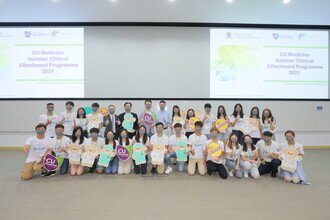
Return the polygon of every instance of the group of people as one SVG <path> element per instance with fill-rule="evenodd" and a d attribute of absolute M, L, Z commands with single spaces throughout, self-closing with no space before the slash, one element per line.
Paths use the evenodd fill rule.
<path fill-rule="evenodd" d="M 257 178 L 261 175 L 268 174 L 274 178 L 278 175 L 287 182 L 306 183 L 306 178 L 301 163 L 304 153 L 303 146 L 295 140 L 295 132 L 290 130 L 285 132 L 286 141 L 280 145 L 275 141 L 276 121 L 270 109 L 264 109 L 260 116 L 259 107 L 253 107 L 248 115 L 244 114 L 242 104 L 235 104 L 232 115 L 227 115 L 225 107 L 221 104 L 217 109 L 217 113 L 213 115 L 211 103 L 204 104 L 204 112 L 197 116 L 193 108 L 184 113 L 178 105 L 174 105 L 171 112 L 166 109 L 166 102 L 163 100 L 159 102 L 159 111 L 153 113 L 152 106 L 152 100 L 145 100 L 145 110 L 139 115 L 132 112 L 132 103 L 128 102 L 124 104 L 124 112 L 117 115 L 115 105 L 109 105 L 107 111 L 100 112 L 100 106 L 97 102 L 91 105 L 92 113 L 86 114 L 86 108 L 80 108 L 73 112 L 74 104 L 71 100 L 65 103 L 66 110 L 59 115 L 54 113 L 54 103 L 47 103 L 47 113 L 41 115 L 35 128 L 36 134 L 28 139 L 23 148 L 23 152 L 28 155 L 21 176 L 23 180 L 31 179 L 35 172 L 41 172 L 41 176 L 54 176 L 57 171 L 47 171 L 43 166 L 43 161 L 47 153 L 62 157 L 63 161 L 59 169 L 59 174 L 65 174 L 69 171 L 72 176 L 80 176 L 85 172 L 103 174 L 129 174 L 133 169 L 135 174 L 146 175 L 148 166 L 150 164 L 152 174 L 170 174 L 175 167 L 178 172 L 187 171 L 189 175 L 194 175 L 197 170 L 200 175 L 210 175 L 217 173 L 223 179 L 234 176 L 238 178 L 248 177 Z M 88 167 L 79 164 L 71 164 L 68 148 L 72 144 L 78 145 L 83 152 L 87 146 L 94 146 L 101 150 L 108 145 L 113 146 L 113 156 L 106 166 L 99 165 L 97 155 L 92 166 Z M 137 143 L 142 143 L 145 156 L 145 163 L 137 163 L 132 155 L 124 160 L 119 159 L 116 150 L 117 146 L 133 146 Z M 289 161 L 284 163 L 292 168 L 280 168 L 289 149 L 297 152 L 295 163 L 292 167 Z M 178 160 L 178 153 L 175 149 L 179 144 L 186 143 L 186 161 Z M 163 159 L 162 163 L 153 163 L 157 146 L 164 146 Z"/>

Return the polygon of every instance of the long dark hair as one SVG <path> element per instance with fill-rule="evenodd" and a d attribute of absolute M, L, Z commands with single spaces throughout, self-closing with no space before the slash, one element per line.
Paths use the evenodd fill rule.
<path fill-rule="evenodd" d="M 145 132 L 143 136 L 143 144 L 146 144 L 147 140 L 148 140 L 147 131 L 146 127 L 144 125 L 140 125 L 135 136 L 136 143 L 137 141 L 139 144 L 141 135 L 140 133 L 140 129 L 142 126 L 145 130 Z"/>
<path fill-rule="evenodd" d="M 252 113 L 254 109 L 256 109 L 258 113 L 257 114 L 256 116 L 259 120 L 260 118 L 259 108 L 257 107 L 253 107 L 250 112 L 250 119 L 251 117 L 252 119 L 253 115 Z"/>
<path fill-rule="evenodd" d="M 172 109 L 172 120 L 174 118 L 175 112 L 174 114 L 174 110 L 176 107 L 179 111 L 178 112 L 178 116 L 181 117 L 180 109 L 178 105 L 174 105 Z"/>
<path fill-rule="evenodd" d="M 107 137 L 108 133 L 110 133 L 111 132 L 114 136 L 114 134 L 110 129 L 105 135 L 105 144 L 111 144 L 109 143 L 110 141 Z M 112 145 L 115 149 L 116 145 L 116 142 L 114 137 L 113 137 L 112 141 Z"/>
<path fill-rule="evenodd" d="M 121 131 L 120 129 L 119 136 L 119 144 L 122 145 L 122 140 L 121 133 L 125 131 L 128 136 L 128 131 L 126 129 L 122 129 Z M 126 140 L 126 145 L 129 145 L 129 139 L 127 135 Z"/>
<path fill-rule="evenodd" d="M 252 138 L 250 135 L 245 135 L 242 137 L 243 143 L 243 151 L 247 152 L 247 147 L 248 149 L 247 145 L 244 141 L 245 137 L 250 137 L 251 139 L 252 140 Z M 251 147 L 252 151 L 256 149 L 255 144 L 254 146 L 253 140 L 251 144 Z"/>
<path fill-rule="evenodd" d="M 227 114 L 224 106 L 222 105 L 221 104 L 218 108 L 217 116 L 218 120 L 221 116 L 220 111 L 221 107 L 223 110 L 223 117 L 226 118 Z"/>
<path fill-rule="evenodd" d="M 272 113 L 270 109 L 267 108 L 263 110 L 262 115 L 262 122 L 265 123 L 266 117 L 265 119 L 264 112 L 267 111 L 269 112 L 269 118 L 271 118 L 271 121 L 274 122 L 274 118 Z"/>
<path fill-rule="evenodd" d="M 79 112 L 78 114 L 79 110 L 83 110 L 84 111 L 83 118 L 86 118 L 86 112 L 84 108 L 78 108 L 77 113 L 77 118 L 79 118 Z"/>
<path fill-rule="evenodd" d="M 192 109 L 190 109 L 187 111 L 186 118 L 187 119 L 189 120 L 190 118 L 188 113 L 190 112 L 188 111 L 192 111 L 193 112 L 193 116 L 191 117 L 195 117 L 195 111 Z"/>
<path fill-rule="evenodd" d="M 241 104 L 239 103 L 238 103 L 234 106 L 234 110 L 232 115 L 236 118 L 238 114 L 237 113 L 236 108 L 238 105 L 241 109 L 241 113 L 240 116 L 242 119 L 244 115 L 243 110 L 243 108 Z"/>
<path fill-rule="evenodd" d="M 232 144 L 234 143 L 231 141 L 231 137 L 234 136 L 238 137 L 237 138 L 236 147 L 236 149 L 239 149 L 239 145 L 238 136 L 236 134 L 232 133 L 229 135 L 228 142 L 227 146 L 231 149 L 233 150 Z"/>
<path fill-rule="evenodd" d="M 81 134 L 79 140 L 79 145 L 83 143 L 84 139 L 84 132 L 82 128 L 83 127 L 78 126 L 73 129 L 72 138 L 71 137 L 72 141 L 72 142 L 76 142 L 77 138 L 75 135 L 78 130 L 82 133 Z"/>

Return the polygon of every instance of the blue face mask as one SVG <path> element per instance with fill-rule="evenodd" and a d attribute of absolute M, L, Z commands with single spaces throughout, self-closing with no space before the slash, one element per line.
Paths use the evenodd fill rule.
<path fill-rule="evenodd" d="M 123 138 L 127 138 L 127 135 L 125 134 L 121 134 L 122 139 Z"/>
<path fill-rule="evenodd" d="M 195 131 L 199 132 L 203 129 L 201 127 L 195 127 Z"/>
<path fill-rule="evenodd" d="M 144 135 L 146 133 L 144 132 L 146 131 L 143 130 L 139 131 L 140 136 L 141 135 Z"/>
<path fill-rule="evenodd" d="M 247 144 L 252 144 L 253 141 L 249 139 L 244 142 Z"/>
<path fill-rule="evenodd" d="M 160 133 L 161 132 L 164 130 L 161 128 L 156 128 L 156 131 Z"/>

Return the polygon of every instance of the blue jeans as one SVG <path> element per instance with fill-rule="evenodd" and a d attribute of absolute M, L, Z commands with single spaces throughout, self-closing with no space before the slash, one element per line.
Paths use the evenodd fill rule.
<path fill-rule="evenodd" d="M 60 168 L 60 173 L 62 174 L 66 174 L 68 170 L 69 164 L 69 159 L 68 158 L 64 158 L 63 161 L 63 162 Z"/>
<path fill-rule="evenodd" d="M 108 167 L 105 167 L 104 172 L 107 174 L 116 174 L 118 170 L 118 162 L 119 160 L 117 156 L 116 156 L 110 160 L 109 165 Z"/>
<path fill-rule="evenodd" d="M 172 163 L 171 158 L 176 158 L 176 153 L 174 152 L 170 153 L 166 153 L 165 156 L 165 164 L 168 166 L 172 166 Z M 184 170 L 184 163 L 186 162 L 182 161 L 177 161 L 177 169 L 180 173 L 181 172 Z"/>
<path fill-rule="evenodd" d="M 243 174 L 241 169 L 239 170 L 235 170 L 236 164 L 237 166 L 237 161 L 232 160 L 228 159 L 227 158 L 225 164 L 228 168 L 228 170 L 230 170 L 234 172 L 235 177 L 239 178 L 243 178 Z"/>

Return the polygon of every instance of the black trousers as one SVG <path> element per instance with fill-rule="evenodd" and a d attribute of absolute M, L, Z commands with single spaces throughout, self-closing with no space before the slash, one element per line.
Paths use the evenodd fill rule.
<path fill-rule="evenodd" d="M 259 167 L 258 166 L 259 174 L 261 175 L 268 174 L 266 173 L 271 173 L 272 175 L 276 175 L 277 171 L 278 173 L 278 168 L 281 164 L 281 161 L 278 159 L 274 159 L 270 162 L 267 162 L 264 164 L 261 163 Z"/>
<path fill-rule="evenodd" d="M 223 164 L 219 164 L 215 163 L 212 161 L 206 161 L 207 169 L 207 173 L 210 174 L 213 172 L 218 172 L 218 173 L 221 178 L 226 179 L 228 178 L 228 174 L 226 169 L 225 168 Z"/>
<path fill-rule="evenodd" d="M 143 164 L 137 165 L 135 164 L 135 160 L 133 160 L 134 168 L 134 173 L 137 174 L 146 174 L 147 172 L 147 162 Z"/>

